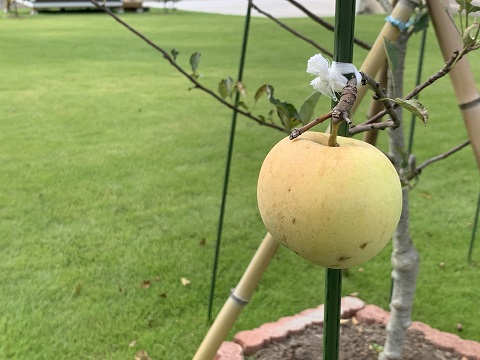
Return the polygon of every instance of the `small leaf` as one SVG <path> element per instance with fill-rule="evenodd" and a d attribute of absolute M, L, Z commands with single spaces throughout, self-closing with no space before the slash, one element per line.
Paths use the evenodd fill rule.
<path fill-rule="evenodd" d="M 258 89 L 257 90 L 255 94 L 254 99 L 255 103 L 264 95 L 267 93 L 267 89 L 269 85 L 268 84 L 264 84 Z"/>
<path fill-rule="evenodd" d="M 233 84 L 233 79 L 230 77 L 226 78 L 228 79 L 222 79 L 219 84 L 218 86 L 218 90 L 222 98 L 225 99 L 228 97 L 231 97 L 232 88 Z"/>
<path fill-rule="evenodd" d="M 190 60 L 191 67 L 194 74 L 197 74 L 198 67 L 200 62 L 201 54 L 200 52 L 196 52 L 191 55 Z"/>
<path fill-rule="evenodd" d="M 429 20 L 429 16 L 427 11 L 423 11 L 418 15 L 417 15 L 413 24 L 413 30 L 412 28 L 413 33 L 416 33 L 425 29 L 428 27 Z"/>
<path fill-rule="evenodd" d="M 374 342 L 375 343 L 373 343 L 368 347 L 373 350 L 377 353 L 379 353 L 383 351 L 383 346 L 380 345 Z"/>
<path fill-rule="evenodd" d="M 130 347 L 135 347 L 137 343 L 134 339 L 133 342 L 132 340 L 129 344 Z"/>
<path fill-rule="evenodd" d="M 305 101 L 302 105 L 299 112 L 300 120 L 303 125 L 307 124 L 311 119 L 313 116 L 314 110 L 319 99 L 321 95 L 321 93 L 317 92 L 313 92 Z"/>
<path fill-rule="evenodd" d="M 248 111 L 249 110 L 248 106 L 245 102 L 241 101 L 240 101 L 238 102 L 237 102 L 236 106 L 244 109 Z"/>
<path fill-rule="evenodd" d="M 147 353 L 147 352 L 143 350 L 139 350 L 135 355 L 135 360 L 151 360 L 151 359 Z"/>
<path fill-rule="evenodd" d="M 238 81 L 235 85 L 235 89 L 242 97 L 246 98 L 247 96 L 246 88 L 244 84 L 242 82 Z"/>
<path fill-rule="evenodd" d="M 428 112 L 427 110 L 418 100 L 414 99 L 404 100 L 400 98 L 396 98 L 395 101 L 398 105 L 407 110 L 421 119 L 424 124 L 425 125 L 426 125 L 428 118 Z"/>
<path fill-rule="evenodd" d="M 190 285 L 191 281 L 184 277 L 182 277 L 181 280 L 182 285 L 185 286 L 186 286 Z"/>
<path fill-rule="evenodd" d="M 145 288 L 150 288 L 151 284 L 152 283 L 148 280 L 144 280 L 141 285 L 141 288 L 147 289 Z"/>
<path fill-rule="evenodd" d="M 396 44 L 390 40 L 385 37 L 384 38 L 384 46 L 389 69 L 392 75 L 396 71 L 398 64 L 398 50 Z M 392 78 L 392 82 L 394 78 L 394 76 L 393 75 Z M 394 89 L 395 88 L 395 84 L 393 84 Z"/>
<path fill-rule="evenodd" d="M 174 48 L 174 49 L 171 50 L 171 53 L 174 60 L 176 60 L 178 55 L 179 55 L 179 51 L 178 50 Z"/>
<path fill-rule="evenodd" d="M 478 38 L 479 33 L 480 29 L 480 24 L 475 22 L 466 29 L 464 33 L 462 38 L 463 42 L 464 47 L 474 46 Z"/>

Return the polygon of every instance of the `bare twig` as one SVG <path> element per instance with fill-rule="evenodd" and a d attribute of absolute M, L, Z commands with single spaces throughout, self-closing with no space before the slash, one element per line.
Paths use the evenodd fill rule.
<path fill-rule="evenodd" d="M 191 82 L 194 84 L 194 88 L 201 90 L 208 94 L 227 107 L 260 124 L 283 132 L 287 132 L 285 128 L 276 124 L 263 121 L 262 119 L 254 115 L 250 112 L 246 111 L 227 101 L 213 91 L 207 88 L 197 81 L 195 77 L 190 74 L 176 62 L 174 58 L 164 49 L 156 44 L 140 32 L 132 27 L 117 16 L 108 8 L 100 3 L 96 0 L 88 0 L 91 2 L 97 7 L 103 11 L 127 29 L 136 35 L 156 50 L 160 52 L 163 56 L 171 65 Z"/>
<path fill-rule="evenodd" d="M 296 7 L 304 13 L 310 18 L 328 30 L 333 32 L 334 30 L 334 26 L 314 14 L 302 5 L 296 1 L 294 0 L 286 0 L 290 3 Z M 354 38 L 354 43 L 362 48 L 366 50 L 370 50 L 372 46 L 356 38 Z"/>
<path fill-rule="evenodd" d="M 470 141 L 467 140 L 461 144 L 456 146 L 453 148 L 447 151 L 446 152 L 433 157 L 426 160 L 422 163 L 414 168 L 407 176 L 407 180 L 410 180 L 416 177 L 421 173 L 423 169 L 437 161 L 442 160 L 457 152 L 470 144 Z"/>
<path fill-rule="evenodd" d="M 392 120 L 386 120 L 386 121 L 374 123 L 366 123 L 353 126 L 352 127 L 349 132 L 350 136 L 352 136 L 356 134 L 376 129 L 377 130 L 382 130 L 395 127 L 394 121 Z"/>
<path fill-rule="evenodd" d="M 294 128 L 289 136 L 289 139 L 292 140 L 300 136 L 301 134 L 315 126 L 331 118 L 332 116 L 332 111 L 329 112 L 323 115 L 319 116 L 309 123 L 299 128 Z"/>
<path fill-rule="evenodd" d="M 276 18 L 270 14 L 262 10 L 252 2 L 251 3 L 252 7 L 257 11 L 262 14 L 264 15 L 289 32 L 295 36 L 301 39 L 310 44 L 321 52 L 325 55 L 331 58 L 333 58 L 333 53 L 326 49 L 322 47 L 314 41 L 311 39 L 304 36 L 291 28 L 284 23 L 280 21 Z"/>
<path fill-rule="evenodd" d="M 451 57 L 439 71 L 435 74 L 430 77 L 424 82 L 415 87 L 410 93 L 403 97 L 403 100 L 407 100 L 414 97 L 424 89 L 432 84 L 449 73 L 452 69 L 454 64 L 459 61 L 462 57 L 470 51 L 467 47 L 466 50 L 461 52 L 455 51 Z M 365 122 L 361 124 L 357 125 L 350 130 L 350 135 L 356 134 L 373 129 L 384 129 L 392 126 L 386 126 L 378 124 L 374 124 L 381 118 L 390 112 L 386 109 L 379 112 Z M 397 108 L 399 105 L 395 103 L 391 105 L 393 109 Z"/>

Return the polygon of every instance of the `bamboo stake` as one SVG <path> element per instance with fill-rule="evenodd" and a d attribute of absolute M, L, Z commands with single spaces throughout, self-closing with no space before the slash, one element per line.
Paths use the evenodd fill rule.
<path fill-rule="evenodd" d="M 221 344 L 225 339 L 245 305 L 249 302 L 262 276 L 279 247 L 279 243 L 275 241 L 271 235 L 267 233 L 238 284 L 222 308 L 194 356 L 193 360 L 213 360 Z"/>
<path fill-rule="evenodd" d="M 360 68 L 361 71 L 373 77 L 376 75 L 385 62 L 386 56 L 384 46 L 384 38 L 394 41 L 398 38 L 400 31 L 397 27 L 389 22 L 386 22 L 385 24 Z M 413 11 L 419 4 L 420 0 L 400 0 L 394 8 L 389 16 L 402 22 L 407 22 Z M 358 88 L 357 99 L 352 109 L 352 113 L 355 111 L 366 93 L 368 87 L 364 86 L 359 86 Z"/>
<path fill-rule="evenodd" d="M 480 171 L 480 98 L 467 58 L 463 57 L 449 73 L 450 77 L 464 121 L 465 125 L 479 169 Z M 462 40 L 449 14 L 440 1 L 436 0 L 426 0 L 428 5 L 432 22 L 444 59 L 450 58 L 455 50 L 460 51 L 463 47 Z"/>

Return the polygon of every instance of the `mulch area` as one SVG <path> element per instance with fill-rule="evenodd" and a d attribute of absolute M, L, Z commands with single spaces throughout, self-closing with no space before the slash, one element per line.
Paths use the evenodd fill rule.
<path fill-rule="evenodd" d="M 354 318 L 344 322 L 341 327 L 339 360 L 377 360 L 378 356 L 378 351 L 380 351 L 385 339 L 385 327 L 374 324 L 369 325 L 362 323 L 358 323 Z M 323 339 L 323 326 L 313 325 L 306 328 L 302 335 L 290 335 L 286 341 L 280 342 L 273 341 L 265 348 L 248 358 L 250 360 L 315 360 L 322 359 Z M 403 360 L 468 360 L 457 353 L 453 353 L 438 349 L 435 345 L 426 340 L 422 332 L 409 329 L 404 343 Z"/>

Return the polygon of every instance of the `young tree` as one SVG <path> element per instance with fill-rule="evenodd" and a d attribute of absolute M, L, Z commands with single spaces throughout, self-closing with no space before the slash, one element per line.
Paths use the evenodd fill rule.
<path fill-rule="evenodd" d="M 402 184 L 403 206 L 401 217 L 393 238 L 392 268 L 393 290 L 391 304 L 391 319 L 387 327 L 387 336 L 384 349 L 379 355 L 379 360 L 393 360 L 400 359 L 406 330 L 410 324 L 411 314 L 419 265 L 419 256 L 413 245 L 409 229 L 409 192 L 411 188 L 411 181 L 416 178 L 425 167 L 434 162 L 445 158 L 468 145 L 469 140 L 445 153 L 429 159 L 417 166 L 413 155 L 406 152 L 402 114 L 402 109 L 406 109 L 416 115 L 426 123 L 429 114 L 414 97 L 427 87 L 449 73 L 459 61 L 469 52 L 480 48 L 479 34 L 480 28 L 478 23 L 468 24 L 468 17 L 471 12 L 480 11 L 480 7 L 472 5 L 470 0 L 457 0 L 461 12 L 466 18 L 459 34 L 463 40 L 463 48 L 452 54 L 446 63 L 439 71 L 406 95 L 402 97 L 404 60 L 408 38 L 422 26 L 426 25 L 426 12 L 422 10 L 418 13 L 417 20 L 409 30 L 400 34 L 396 44 L 385 43 L 387 57 L 396 61 L 389 61 L 390 67 L 390 79 L 387 93 L 383 88 L 384 84 L 379 84 L 368 74 L 362 74 L 362 83 L 369 86 L 375 93 L 374 98 L 383 104 L 384 109 L 374 114 L 362 124 L 351 124 L 349 132 L 352 135 L 373 130 L 388 129 L 390 146 L 389 157 L 396 168 Z M 253 114 L 246 103 L 242 101 L 232 102 L 234 92 L 244 95 L 245 85 L 229 77 L 219 82 L 218 93 L 203 86 L 198 80 L 199 53 L 194 53 L 190 58 L 191 72 L 181 67 L 175 60 L 179 52 L 175 49 L 169 52 L 154 43 L 94 0 L 90 0 L 120 23 L 160 52 L 173 67 L 192 82 L 194 88 L 204 91 L 223 105 L 262 125 L 290 134 L 291 139 L 298 137 L 305 131 L 331 118 L 335 109 L 325 114 L 316 117 L 313 121 L 309 122 L 313 115 L 315 105 L 318 99 L 318 94 L 311 95 L 298 111 L 292 104 L 275 98 L 273 86 L 267 84 L 260 87 L 255 94 L 255 103 L 265 94 L 275 110 L 266 116 Z M 325 54 L 330 55 L 328 51 L 311 40 L 293 30 L 254 5 L 256 9 L 272 19 L 283 28 L 312 45 Z M 294 0 L 286 0 L 305 11 L 310 17 L 328 28 L 330 26 L 310 13 Z M 349 116 L 351 108 L 346 110 L 340 120 L 351 123 Z M 356 43 L 364 47 L 368 45 L 356 39 Z M 390 116 L 387 120 L 379 121 L 386 115 Z M 273 118 L 276 111 L 277 118 Z"/>

